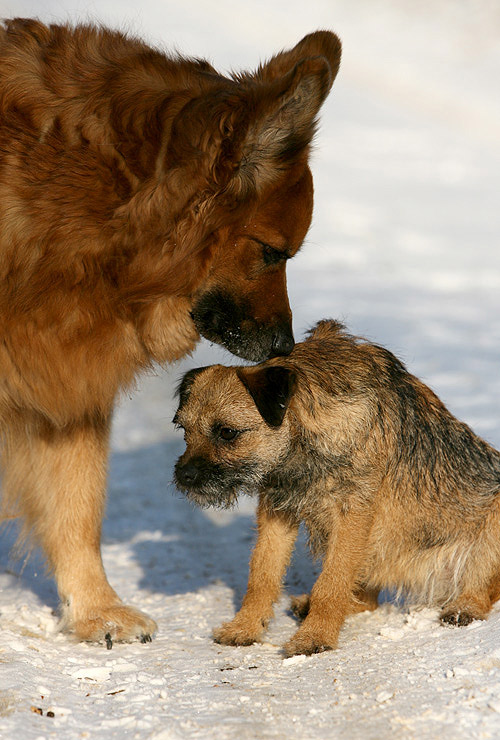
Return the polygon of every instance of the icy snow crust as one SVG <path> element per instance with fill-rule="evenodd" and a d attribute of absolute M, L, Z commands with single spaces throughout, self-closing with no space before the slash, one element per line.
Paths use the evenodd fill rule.
<path fill-rule="evenodd" d="M 52 737 L 106 739 L 345 738 L 351 740 L 397 738 L 498 738 L 500 734 L 500 606 L 487 621 L 459 629 L 441 627 L 433 610 L 416 611 L 387 599 L 377 611 L 348 618 L 336 652 L 284 660 L 279 647 L 296 629 L 286 594 L 310 590 L 318 567 L 310 562 L 303 538 L 299 544 L 276 615 L 263 643 L 241 649 L 213 644 L 210 629 L 234 615 L 245 589 L 248 561 L 254 537 L 254 501 L 244 498 L 235 512 L 196 511 L 173 489 L 172 466 L 184 443 L 171 426 L 173 387 L 184 370 L 204 363 L 235 360 L 217 348 L 203 343 L 193 358 L 141 381 L 138 394 L 123 401 L 115 420 L 103 553 L 109 579 L 125 601 L 147 611 L 159 624 L 159 634 L 152 644 L 101 646 L 76 643 L 58 631 L 56 591 L 36 553 L 25 565 L 8 559 L 13 532 L 0 545 L 0 738 L 27 740 Z M 391 348 L 444 399 L 452 410 L 495 446 L 500 447 L 500 207 L 500 13 L 497 3 L 443 0 L 419 3 L 385 0 L 231 3 L 227 0 L 189 3 L 121 0 L 3 0 L 0 15 L 37 15 L 45 20 L 94 19 L 129 29 L 189 54 L 208 57 L 221 69 L 250 67 L 318 27 L 334 28 L 344 40 L 344 57 L 338 80 L 324 109 L 313 158 L 316 189 L 315 220 L 302 253 L 289 264 L 289 285 L 297 338 L 320 317 L 344 319 L 349 328 Z"/>

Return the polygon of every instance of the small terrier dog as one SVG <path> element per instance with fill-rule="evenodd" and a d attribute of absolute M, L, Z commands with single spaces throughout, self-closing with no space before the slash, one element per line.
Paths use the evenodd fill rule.
<path fill-rule="evenodd" d="M 336 647 L 341 626 L 349 613 L 376 608 L 379 589 L 389 588 L 418 598 L 421 604 L 441 606 L 441 621 L 460 626 L 485 618 L 500 595 L 500 454 L 453 416 L 431 390 L 407 371 L 401 362 L 386 349 L 350 335 L 336 321 L 321 321 L 287 358 L 278 357 L 252 367 L 213 366 L 189 371 L 179 386 L 180 404 L 173 421 L 184 430 L 187 448 L 175 466 L 176 484 L 194 501 L 203 506 L 230 506 L 240 492 L 259 493 L 257 542 L 251 558 L 248 588 L 239 613 L 213 633 L 217 643 L 245 646 L 259 639 L 271 619 L 301 520 L 307 525 L 313 553 L 322 557 L 322 570 L 309 596 L 296 597 L 291 604 L 302 625 L 284 647 L 286 655 L 311 654 Z"/>

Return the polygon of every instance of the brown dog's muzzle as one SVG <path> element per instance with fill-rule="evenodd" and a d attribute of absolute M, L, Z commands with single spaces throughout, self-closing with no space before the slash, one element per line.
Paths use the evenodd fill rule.
<path fill-rule="evenodd" d="M 202 295 L 195 305 L 191 314 L 197 329 L 204 338 L 222 345 L 235 355 L 254 362 L 259 362 L 277 356 L 290 354 L 295 344 L 289 315 L 274 318 L 264 322 L 253 318 L 250 304 L 243 298 L 238 299 L 219 289 L 214 289 Z"/>

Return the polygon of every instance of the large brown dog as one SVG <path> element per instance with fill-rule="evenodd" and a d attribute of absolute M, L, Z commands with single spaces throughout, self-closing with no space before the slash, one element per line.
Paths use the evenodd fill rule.
<path fill-rule="evenodd" d="M 86 640 L 149 638 L 157 626 L 146 615 L 123 605 L 105 578 L 100 553 L 100 533 L 103 508 L 110 422 L 115 396 L 154 361 L 169 362 L 192 350 L 200 334 L 253 361 L 292 351 L 293 339 L 285 276 L 285 261 L 296 253 L 309 227 L 312 208 L 312 181 L 307 161 L 317 113 L 333 82 L 340 61 L 340 44 L 334 33 L 318 32 L 305 37 L 294 49 L 279 54 L 254 72 L 223 78 L 205 61 L 169 57 L 121 34 L 90 27 L 45 26 L 33 20 L 7 20 L 0 30 L 0 422 L 3 440 L 4 516 L 24 516 L 25 533 L 31 530 L 45 552 L 63 601 L 65 626 Z"/>
<path fill-rule="evenodd" d="M 286 654 L 311 653 L 335 647 L 346 614 L 376 607 L 379 588 L 394 588 L 411 593 L 425 603 L 442 607 L 441 620 L 462 626 L 474 619 L 484 619 L 500 595 L 500 454 L 453 416 L 430 389 L 409 373 L 389 351 L 347 334 L 337 322 L 322 321 L 287 358 L 275 358 L 254 367 L 212 367 L 189 371 L 182 381 L 176 422 L 185 429 L 187 449 L 176 465 L 177 485 L 199 504 L 226 506 L 234 502 L 239 490 L 260 494 L 258 512 L 258 539 L 251 561 L 248 588 L 242 607 L 234 619 L 214 632 L 218 642 L 236 645 L 249 644 L 260 637 L 270 619 L 301 520 L 307 524 L 314 552 L 323 557 L 323 569 L 309 596 L 295 599 L 294 610 L 306 619 L 285 647 Z"/>

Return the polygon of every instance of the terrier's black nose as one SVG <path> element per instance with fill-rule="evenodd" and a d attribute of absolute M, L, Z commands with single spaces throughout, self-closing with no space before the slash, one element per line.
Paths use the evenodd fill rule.
<path fill-rule="evenodd" d="M 182 465 L 177 464 L 175 470 L 176 479 L 180 485 L 188 487 L 196 484 L 199 482 L 201 475 L 201 471 L 196 461 L 195 460 L 191 460 Z"/>

